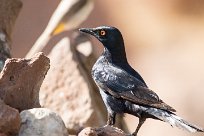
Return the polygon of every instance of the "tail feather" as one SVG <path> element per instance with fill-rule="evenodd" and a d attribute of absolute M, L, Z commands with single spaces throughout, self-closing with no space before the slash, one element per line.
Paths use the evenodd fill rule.
<path fill-rule="evenodd" d="M 174 123 L 176 127 L 187 130 L 187 131 L 192 132 L 204 132 L 204 129 L 201 128 L 195 125 L 189 123 L 176 115 L 172 114 L 171 115 L 172 119 L 176 120 L 175 121 L 175 123 Z"/>
<path fill-rule="evenodd" d="M 204 132 L 204 129 L 197 126 L 189 123 L 180 117 L 176 115 L 173 113 L 159 109 L 153 108 L 151 108 L 145 111 L 152 115 L 161 120 L 168 123 L 172 126 L 175 126 L 181 129 L 183 129 L 190 132 Z"/>

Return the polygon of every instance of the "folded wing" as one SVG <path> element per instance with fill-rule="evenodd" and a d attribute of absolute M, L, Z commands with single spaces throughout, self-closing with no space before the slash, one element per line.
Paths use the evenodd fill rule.
<path fill-rule="evenodd" d="M 110 65 L 103 68 L 103 71 L 96 73 L 98 74 L 97 78 L 98 76 L 97 82 L 100 87 L 104 88 L 108 93 L 117 98 L 122 98 L 126 100 L 130 101 L 136 104 L 144 105 L 153 107 L 169 111 L 175 112 L 175 109 L 166 104 L 161 100 L 159 98 L 157 94 L 151 90 L 146 87 L 141 81 L 136 78 L 132 76 L 122 69 Z"/>

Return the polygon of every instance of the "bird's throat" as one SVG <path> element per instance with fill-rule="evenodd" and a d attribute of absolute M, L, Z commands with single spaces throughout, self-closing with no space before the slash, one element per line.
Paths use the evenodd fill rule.
<path fill-rule="evenodd" d="M 117 50 L 117 48 L 113 50 L 105 48 L 104 49 L 103 55 L 110 61 L 114 64 L 115 64 L 127 63 L 126 52 L 125 54 L 125 49 L 122 49 L 122 51 L 119 47 Z"/>

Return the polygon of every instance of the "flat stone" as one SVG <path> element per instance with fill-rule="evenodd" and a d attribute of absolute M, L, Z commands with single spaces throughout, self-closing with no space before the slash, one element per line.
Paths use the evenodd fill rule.
<path fill-rule="evenodd" d="M 20 113 L 20 114 L 22 122 L 21 123 L 21 127 L 19 132 L 19 136 L 68 136 L 68 133 L 64 123 L 61 118 L 60 116 L 53 112 L 48 109 L 44 108 L 33 108 L 35 109 L 25 110 Z"/>

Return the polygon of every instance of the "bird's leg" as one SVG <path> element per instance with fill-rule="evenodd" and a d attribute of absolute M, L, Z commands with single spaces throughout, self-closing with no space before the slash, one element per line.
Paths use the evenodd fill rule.
<path fill-rule="evenodd" d="M 139 119 L 139 123 L 134 133 L 132 134 L 133 136 L 137 136 L 137 134 L 139 130 L 145 121 L 147 119 L 142 117 L 140 118 Z"/>
<path fill-rule="evenodd" d="M 115 123 L 115 118 L 116 114 L 114 113 L 108 113 L 108 118 L 107 125 L 113 126 Z"/>

